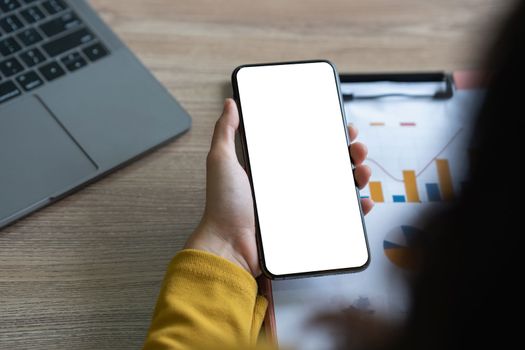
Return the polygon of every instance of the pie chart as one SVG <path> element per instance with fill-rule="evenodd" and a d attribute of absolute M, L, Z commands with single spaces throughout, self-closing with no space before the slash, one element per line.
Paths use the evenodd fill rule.
<path fill-rule="evenodd" d="M 383 242 L 383 247 L 385 255 L 391 263 L 400 268 L 406 270 L 415 270 L 418 264 L 419 252 L 415 245 L 415 242 L 420 235 L 424 234 L 424 232 L 416 227 L 405 225 L 395 227 L 387 233 Z"/>

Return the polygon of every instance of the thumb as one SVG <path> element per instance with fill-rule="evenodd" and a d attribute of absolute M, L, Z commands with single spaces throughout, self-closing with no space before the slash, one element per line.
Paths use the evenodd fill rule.
<path fill-rule="evenodd" d="M 222 114 L 215 124 L 211 147 L 212 149 L 225 148 L 229 151 L 235 152 L 235 133 L 239 125 L 239 117 L 237 107 L 235 102 L 232 98 L 227 98 L 224 103 L 224 108 Z"/>

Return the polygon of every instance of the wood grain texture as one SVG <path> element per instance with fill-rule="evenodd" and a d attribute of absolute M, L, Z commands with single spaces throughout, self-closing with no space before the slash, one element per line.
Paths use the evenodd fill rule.
<path fill-rule="evenodd" d="M 80 191 L 0 231 L 0 349 L 140 349 L 144 338 L 166 266 L 198 222 L 203 209 L 205 188 L 205 160 L 214 123 L 220 113 L 223 98 L 230 95 L 229 75 L 236 65 L 247 63 L 318 58 L 326 58 L 334 62 L 341 72 L 443 70 L 478 67 L 482 58 L 481 52 L 493 36 L 494 21 L 506 11 L 512 0 L 447 0 L 433 1 L 411 0 L 323 0 L 269 0 L 261 1 L 225 0 L 91 0 L 92 5 L 153 73 L 176 97 L 193 117 L 193 128 L 179 139 Z"/>

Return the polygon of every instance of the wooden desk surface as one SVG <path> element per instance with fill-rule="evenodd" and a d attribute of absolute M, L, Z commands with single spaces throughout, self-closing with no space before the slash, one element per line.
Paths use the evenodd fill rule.
<path fill-rule="evenodd" d="M 193 117 L 192 130 L 176 141 L 73 195 L 5 229 L 0 232 L 0 349 L 135 349 L 140 347 L 147 329 L 166 265 L 198 222 L 203 208 L 205 185 L 205 160 L 214 123 L 221 109 L 223 98 L 230 96 L 229 80 L 232 69 L 240 64 L 257 62 L 325 58 L 332 60 L 341 71 L 446 70 L 477 67 L 480 63 L 480 51 L 493 36 L 488 24 L 502 13 L 512 1 L 486 0 L 395 1 L 387 0 L 285 0 L 246 1 L 238 0 L 91 0 L 92 4 L 153 73 L 170 90 Z"/>

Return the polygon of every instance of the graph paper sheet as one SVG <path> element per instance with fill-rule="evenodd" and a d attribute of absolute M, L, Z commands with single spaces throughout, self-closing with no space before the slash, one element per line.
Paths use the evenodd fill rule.
<path fill-rule="evenodd" d="M 466 181 L 469 159 L 475 151 L 470 146 L 473 110 L 478 104 L 481 92 L 472 90 L 457 90 L 452 99 L 446 100 L 395 98 L 368 100 L 356 100 L 345 104 L 345 111 L 348 122 L 352 123 L 359 129 L 359 140 L 367 145 L 369 151 L 367 163 L 372 169 L 372 176 L 369 186 L 362 191 L 362 196 L 370 196 L 376 203 L 403 202 L 436 202 L 450 200 L 457 196 Z"/>
<path fill-rule="evenodd" d="M 422 213 L 429 209 L 446 207 L 448 201 L 456 197 L 467 181 L 468 160 L 476 150 L 470 147 L 472 119 L 485 91 L 481 89 L 455 90 L 453 98 L 442 100 L 400 97 L 375 99 L 353 100 L 344 104 L 347 120 L 359 129 L 358 141 L 366 143 L 369 153 L 366 163 L 373 169 L 369 185 L 361 191 L 361 195 L 370 197 L 377 203 L 372 211 L 365 219 L 371 252 L 371 265 L 362 273 L 318 277 L 272 282 L 274 332 L 281 346 L 294 346 L 299 349 L 317 349 L 325 347 L 329 338 L 306 327 L 307 320 L 318 311 L 339 310 L 354 307 L 395 319 L 402 319 L 406 314 L 408 307 L 403 277 L 413 269 L 413 260 L 411 256 L 410 238 L 424 233 L 419 222 Z M 343 83 L 341 87 L 343 93 L 350 87 Z M 390 87 L 374 84 L 379 89 L 386 89 Z"/>

